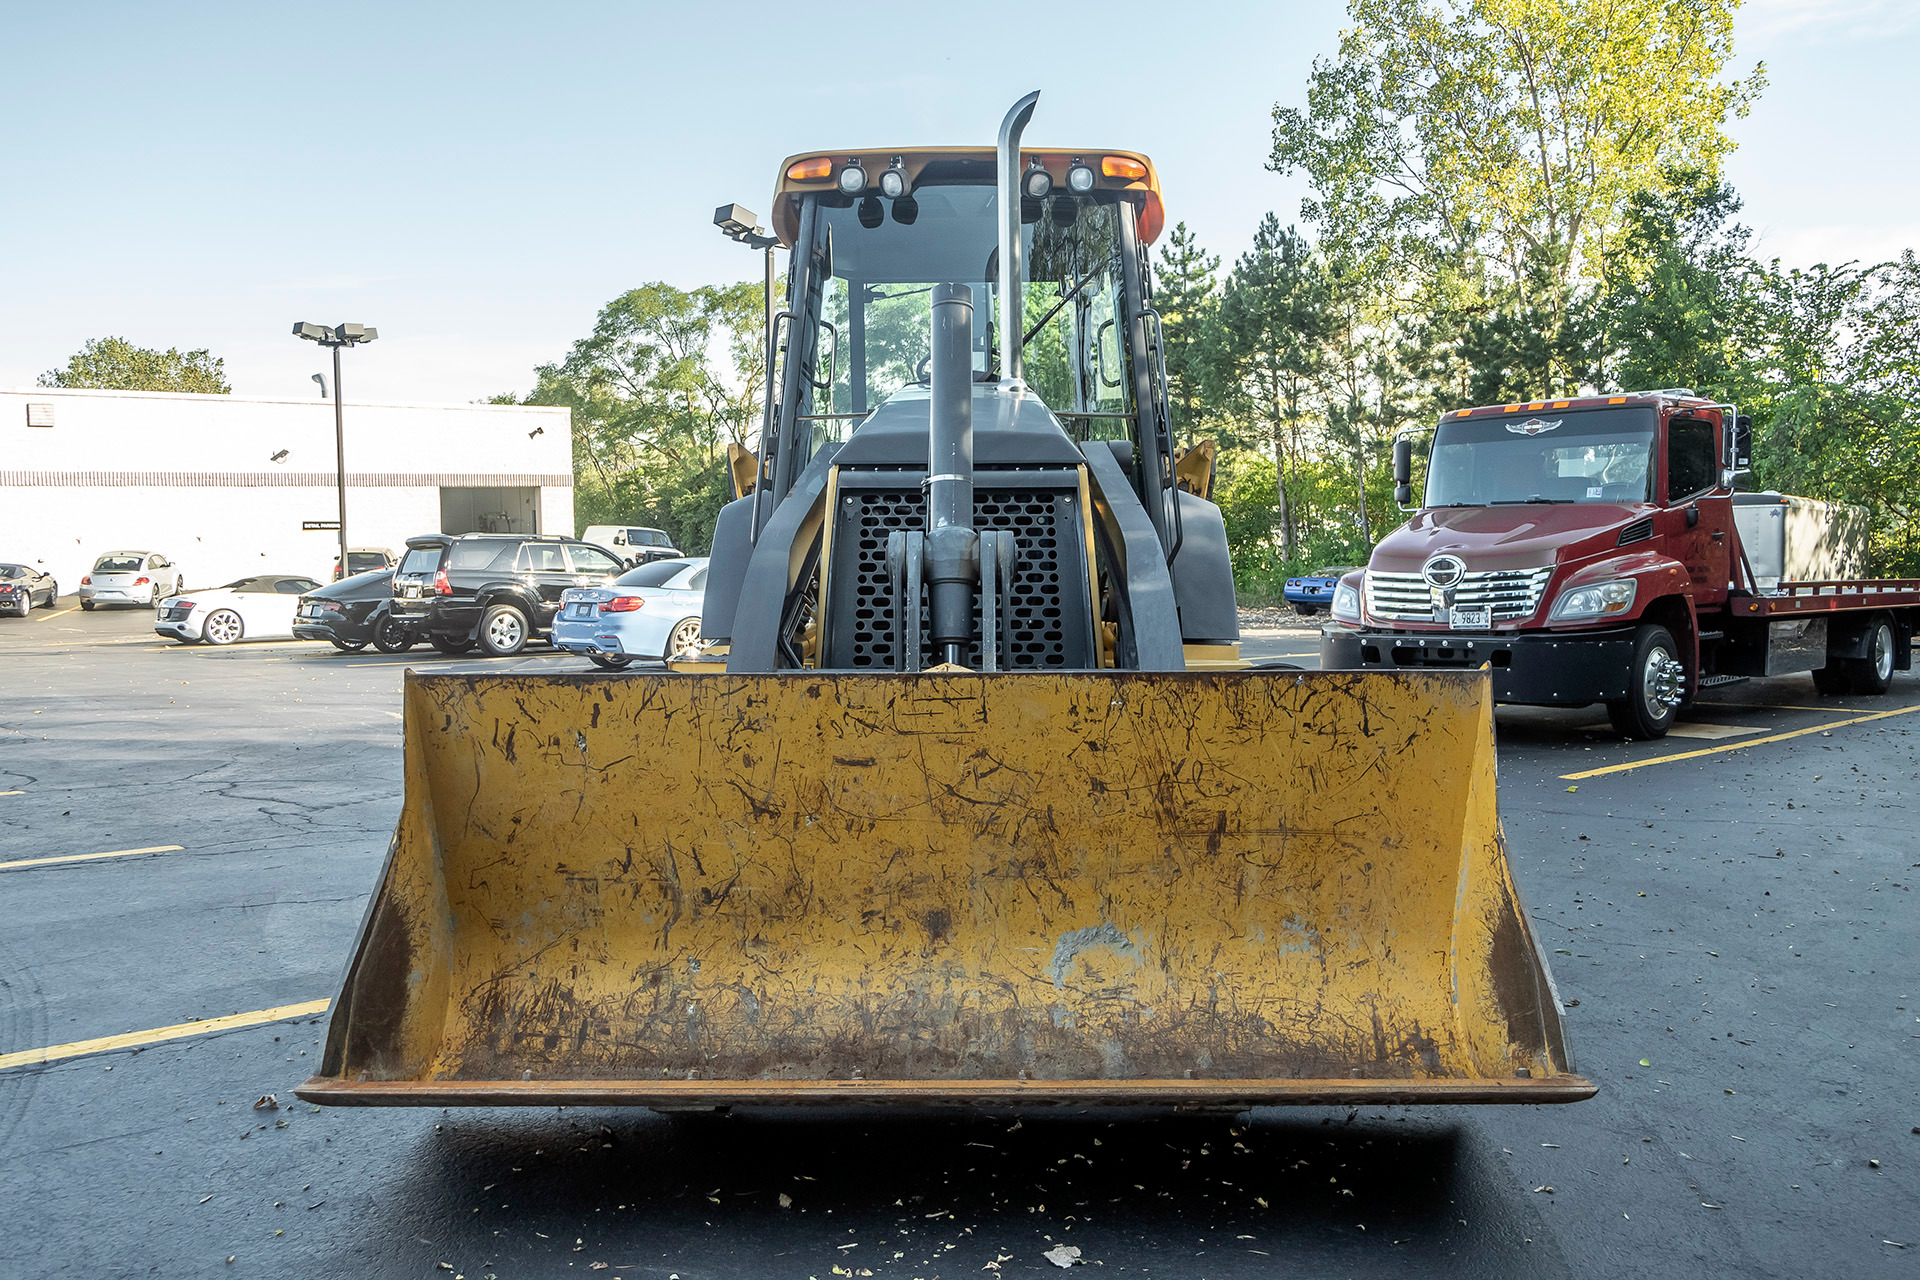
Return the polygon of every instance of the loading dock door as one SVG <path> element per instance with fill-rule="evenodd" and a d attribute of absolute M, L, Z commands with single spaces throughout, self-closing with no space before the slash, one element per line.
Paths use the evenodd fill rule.
<path fill-rule="evenodd" d="M 498 487 L 444 487 L 440 489 L 441 533 L 460 534 L 473 532 L 539 534 L 539 488 L 530 486 Z"/>

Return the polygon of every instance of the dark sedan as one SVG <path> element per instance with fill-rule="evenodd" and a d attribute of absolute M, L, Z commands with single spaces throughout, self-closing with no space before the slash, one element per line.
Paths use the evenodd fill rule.
<path fill-rule="evenodd" d="M 299 639 L 328 641 L 341 651 L 352 652 L 365 648 L 370 642 L 383 653 L 404 653 L 419 637 L 413 629 L 391 616 L 392 569 L 383 569 L 357 574 L 302 595 L 294 620 L 293 633 Z"/>
<path fill-rule="evenodd" d="M 13 612 L 25 617 L 38 603 L 52 608 L 58 596 L 58 586 L 53 577 L 25 564 L 13 563 L 0 563 L 0 610 Z"/>

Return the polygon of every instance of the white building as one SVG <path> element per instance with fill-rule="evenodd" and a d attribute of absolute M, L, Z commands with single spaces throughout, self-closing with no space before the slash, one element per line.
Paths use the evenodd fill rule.
<path fill-rule="evenodd" d="M 302 530 L 303 523 L 337 520 L 335 428 L 332 400 L 253 399 L 221 395 L 32 388 L 0 390 L 0 561 L 31 563 L 55 574 L 63 592 L 71 592 L 101 553 L 120 549 L 161 552 L 179 565 L 190 587 L 215 585 L 254 573 L 299 573 L 326 581 L 338 554 L 338 532 Z M 569 409 L 546 407 L 349 403 L 344 408 L 348 544 L 403 552 L 405 539 L 425 533 L 489 531 L 574 534 Z"/>

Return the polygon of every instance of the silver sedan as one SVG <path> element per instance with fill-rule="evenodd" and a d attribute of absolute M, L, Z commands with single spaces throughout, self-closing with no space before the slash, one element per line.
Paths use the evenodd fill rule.
<path fill-rule="evenodd" d="M 638 658 L 661 660 L 698 650 L 708 561 L 705 557 L 659 560 L 630 570 L 606 586 L 564 590 L 550 635 L 553 647 L 584 655 L 603 668 L 620 669 Z"/>

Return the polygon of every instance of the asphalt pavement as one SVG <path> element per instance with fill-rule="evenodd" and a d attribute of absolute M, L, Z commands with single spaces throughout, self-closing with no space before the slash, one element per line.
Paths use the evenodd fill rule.
<path fill-rule="evenodd" d="M 1920 679 L 1903 672 L 1884 698 L 1820 699 L 1805 676 L 1710 687 L 1664 742 L 1622 743 L 1597 711 L 1501 710 L 1500 806 L 1514 875 L 1556 976 L 1580 1070 L 1600 1087 L 1593 1101 L 1562 1107 L 1267 1109 L 1235 1116 L 1124 1111 L 762 1111 L 672 1116 L 597 1109 L 472 1111 L 316 1109 L 291 1098 L 318 1055 L 326 1015 L 399 809 L 400 680 L 406 667 L 475 666 L 425 650 L 394 658 L 294 642 L 184 647 L 158 642 L 143 611 L 84 613 L 61 607 L 0 622 L 0 1277 L 250 1275 L 336 1277 L 945 1277 L 1056 1273 L 1045 1252 L 1065 1244 L 1102 1272 L 1168 1276 L 1901 1276 L 1920 1265 L 1920 998 L 1913 897 L 1920 843 L 1907 809 L 1920 741 Z M 1316 665 L 1313 627 L 1268 620 L 1248 637 L 1248 655 Z M 579 660 L 533 649 L 485 671 L 578 669 Z"/>

